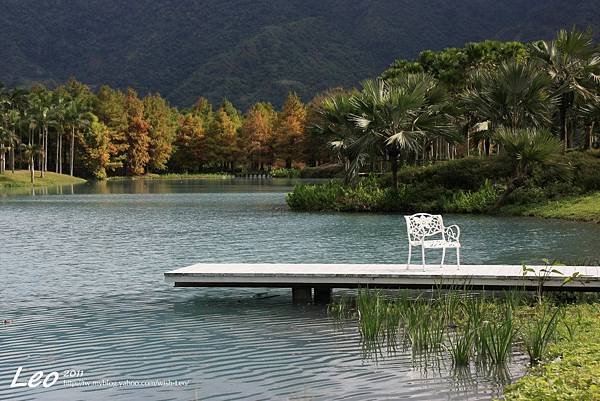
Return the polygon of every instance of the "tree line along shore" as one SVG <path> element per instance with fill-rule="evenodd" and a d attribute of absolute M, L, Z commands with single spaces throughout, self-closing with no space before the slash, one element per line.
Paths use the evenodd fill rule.
<path fill-rule="evenodd" d="M 570 198 L 593 197 L 600 187 L 598 175 L 600 55 L 592 31 L 560 30 L 554 39 L 530 43 L 486 41 L 440 51 L 424 51 L 414 60 L 397 60 L 377 78 L 369 79 L 352 89 L 334 88 L 319 94 L 307 103 L 291 92 L 279 111 L 267 102 L 256 103 L 243 113 L 227 100 L 216 106 L 202 98 L 189 108 L 175 108 L 157 93 L 140 96 L 133 89 L 121 90 L 105 86 L 95 89 L 73 79 L 57 87 L 4 88 L 0 93 L 0 172 L 27 168 L 33 181 L 50 171 L 94 179 L 184 174 L 268 172 L 276 176 L 340 176 L 342 180 L 319 186 L 299 186 L 287 197 L 290 207 L 296 210 L 485 212 L 503 210 L 523 214 L 544 215 L 544 202 L 568 203 Z M 579 210 L 591 210 L 586 202 L 579 202 Z"/>

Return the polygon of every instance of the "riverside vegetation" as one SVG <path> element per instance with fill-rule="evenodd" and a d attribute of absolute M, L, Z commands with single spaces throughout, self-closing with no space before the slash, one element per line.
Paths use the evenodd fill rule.
<path fill-rule="evenodd" d="M 330 139 L 331 149 L 344 167 L 345 181 L 316 186 L 299 186 L 286 199 L 293 210 L 464 212 L 485 212 L 489 211 L 598 220 L 597 208 L 587 208 L 598 196 L 599 184 L 598 123 L 600 116 L 600 50 L 591 33 L 574 30 L 559 32 L 554 40 L 537 42 L 528 45 L 506 44 L 480 58 L 469 56 L 469 52 L 459 53 L 463 61 L 459 69 L 445 64 L 451 56 L 432 53 L 431 57 L 412 62 L 398 62 L 379 79 L 363 81 L 361 90 L 338 94 L 326 100 L 320 110 L 321 123 L 313 128 Z M 549 201 L 558 203 L 564 211 L 551 214 L 546 206 Z"/>
<path fill-rule="evenodd" d="M 562 218 L 600 222 L 600 173 L 600 152 L 591 151 L 583 152 L 573 151 L 563 155 L 557 154 L 554 158 L 551 168 L 541 166 L 534 168 L 527 180 L 502 199 L 511 175 L 511 160 L 505 157 L 484 158 L 480 157 L 471 157 L 453 160 L 424 167 L 405 167 L 399 171 L 397 189 L 390 185 L 391 176 L 372 176 L 361 179 L 355 186 L 345 185 L 341 180 L 331 181 L 325 184 L 300 184 L 287 197 L 287 203 L 293 210 L 326 211 L 415 212 L 421 211 L 459 213 L 500 213 Z"/>
<path fill-rule="evenodd" d="M 385 349 L 391 355 L 400 349 L 410 348 L 414 357 L 439 358 L 448 357 L 457 373 L 473 368 L 494 371 L 508 382 L 505 369 L 515 352 L 527 353 L 530 363 L 530 373 L 505 389 L 505 398 L 511 400 L 562 400 L 571 399 L 596 400 L 599 393 L 598 381 L 600 374 L 600 339 L 597 334 L 600 328 L 600 303 L 588 302 L 566 304 L 555 296 L 542 295 L 532 298 L 522 291 L 509 291 L 499 295 L 473 292 L 465 288 L 446 291 L 436 290 L 429 294 L 402 292 L 395 295 L 367 289 L 359 290 L 355 299 L 344 296 L 329 306 L 329 313 L 339 325 L 356 319 L 365 357 L 380 357 Z"/>

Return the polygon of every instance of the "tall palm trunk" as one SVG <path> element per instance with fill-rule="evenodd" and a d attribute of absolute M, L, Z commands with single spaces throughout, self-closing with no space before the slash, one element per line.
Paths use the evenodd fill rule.
<path fill-rule="evenodd" d="M 37 156 L 38 162 L 38 170 L 43 170 L 42 165 L 43 167 L 43 134 L 41 129 L 40 128 L 38 135 L 38 147 L 39 145 L 41 151 L 39 153 Z"/>
<path fill-rule="evenodd" d="M 30 176 L 31 184 L 34 184 L 35 180 L 35 165 L 34 156 L 33 153 L 30 157 L 30 163 L 29 161 L 30 166 L 29 171 L 30 169 Z"/>
<path fill-rule="evenodd" d="M 73 176 L 74 158 L 74 141 L 75 129 L 73 126 L 71 133 L 70 154 L 70 175 Z"/>
<path fill-rule="evenodd" d="M 4 173 L 5 171 L 5 157 L 4 144 L 0 144 L 0 174 Z"/>
<path fill-rule="evenodd" d="M 567 112 L 569 107 L 568 103 L 567 94 L 562 94 L 559 109 L 560 136 L 563 141 L 564 149 L 566 152 L 570 146 L 570 141 L 568 129 Z"/>
<path fill-rule="evenodd" d="M 60 135 L 57 129 L 56 146 L 56 151 L 55 168 L 55 172 L 58 173 L 59 172 L 60 148 Z"/>
<path fill-rule="evenodd" d="M 44 142 L 45 146 L 44 157 L 44 172 L 48 171 L 48 167 L 47 169 L 48 163 L 48 153 L 49 149 L 48 132 L 48 128 L 46 127 L 44 127 L 44 138 L 45 138 Z"/>
<path fill-rule="evenodd" d="M 11 148 L 11 168 L 13 175 L 15 172 L 15 156 L 14 143 L 13 146 Z"/>
<path fill-rule="evenodd" d="M 58 160 L 59 166 L 59 173 L 62 174 L 62 163 L 63 157 L 62 152 L 63 154 L 62 147 L 62 132 L 61 135 L 59 137 L 59 162 Z"/>

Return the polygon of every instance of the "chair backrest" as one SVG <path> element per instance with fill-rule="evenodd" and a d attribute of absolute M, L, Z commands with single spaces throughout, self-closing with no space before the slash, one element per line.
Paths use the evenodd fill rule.
<path fill-rule="evenodd" d="M 434 215 L 423 213 L 420 213 L 408 216 L 404 216 L 407 224 L 407 232 L 409 241 L 420 241 L 427 237 L 442 233 L 442 238 L 444 235 L 444 229 L 443 220 L 441 215 Z"/>

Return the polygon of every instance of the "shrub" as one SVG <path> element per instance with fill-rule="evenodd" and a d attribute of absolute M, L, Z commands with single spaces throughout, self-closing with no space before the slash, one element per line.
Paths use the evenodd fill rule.
<path fill-rule="evenodd" d="M 301 173 L 299 169 L 274 168 L 270 171 L 270 175 L 275 178 L 299 178 Z"/>
<path fill-rule="evenodd" d="M 407 167 L 401 170 L 399 174 L 399 182 L 407 184 L 421 183 L 431 186 L 440 186 L 444 188 L 453 190 L 458 189 L 469 191 L 477 191 L 486 180 L 497 181 L 501 181 L 509 177 L 511 171 L 510 166 L 505 160 L 493 157 L 491 158 L 468 157 L 466 158 L 447 161 L 424 167 Z"/>
<path fill-rule="evenodd" d="M 449 198 L 444 201 L 443 209 L 445 212 L 464 213 L 482 213 L 490 209 L 496 202 L 501 191 L 488 180 L 486 180 L 483 186 L 476 191 L 472 192 L 459 190 L 453 193 Z"/>
<path fill-rule="evenodd" d="M 371 176 L 363 179 L 354 187 L 347 187 L 338 181 L 320 186 L 316 185 L 298 186 L 288 197 L 288 204 L 293 210 L 372 211 L 413 213 L 411 212 L 427 212 L 484 213 L 494 206 L 502 192 L 502 186 L 511 174 L 510 166 L 504 158 L 491 157 L 487 158 L 470 157 L 436 164 L 425 167 L 404 167 L 399 174 L 400 186 L 396 189 L 391 188 L 390 177 L 386 175 L 378 177 Z M 551 166 L 534 169 L 533 176 L 513 191 L 505 200 L 506 204 L 519 206 L 543 203 L 549 200 L 559 200 L 566 197 L 600 189 L 600 157 L 590 152 L 573 152 L 558 156 Z"/>
<path fill-rule="evenodd" d="M 315 167 L 306 167 L 300 170 L 300 178 L 342 178 L 344 174 L 343 166 L 338 164 L 328 164 Z"/>
<path fill-rule="evenodd" d="M 600 190 L 600 153 L 596 152 L 570 152 L 565 157 L 574 169 L 573 185 L 581 188 L 586 192 Z"/>

